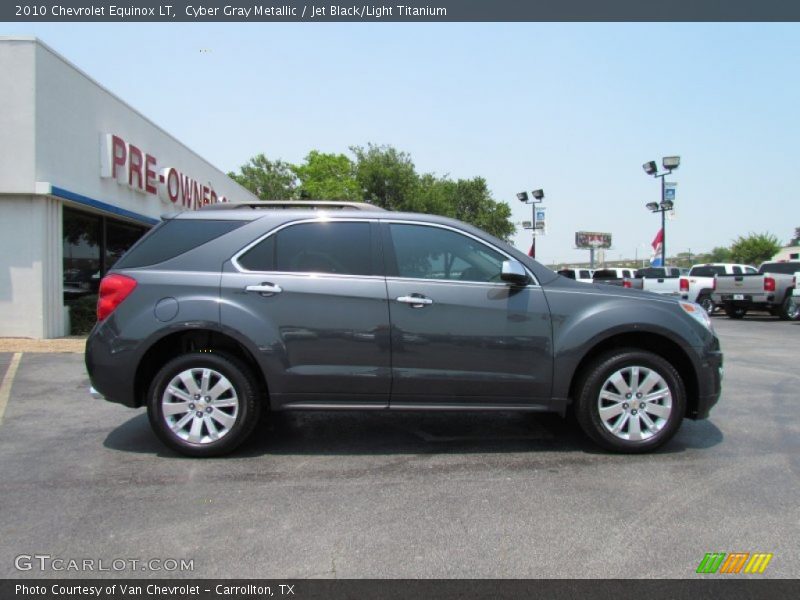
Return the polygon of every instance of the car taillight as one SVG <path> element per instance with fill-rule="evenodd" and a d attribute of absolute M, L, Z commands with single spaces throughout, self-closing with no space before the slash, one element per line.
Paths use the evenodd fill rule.
<path fill-rule="evenodd" d="M 622 285 L 622 287 L 627 288 L 632 288 L 632 283 L 630 279 L 624 279 Z"/>
<path fill-rule="evenodd" d="M 770 292 L 774 292 L 776 289 L 776 282 L 774 278 L 770 277 L 765 277 L 763 281 L 764 291 Z"/>
<path fill-rule="evenodd" d="M 97 320 L 102 321 L 110 315 L 127 297 L 135 288 L 137 284 L 135 279 L 123 275 L 115 274 L 104 276 L 100 283 L 97 307 Z"/>
<path fill-rule="evenodd" d="M 688 292 L 689 290 L 689 280 L 685 278 L 681 278 L 679 283 L 681 292 Z"/>

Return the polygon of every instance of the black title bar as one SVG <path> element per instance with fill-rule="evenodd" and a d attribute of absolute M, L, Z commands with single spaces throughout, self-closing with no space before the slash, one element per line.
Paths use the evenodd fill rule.
<path fill-rule="evenodd" d="M 10 0 L 0 3 L 0 21 L 84 22 L 301 22 L 520 22 L 589 21 L 614 22 L 636 21 L 653 22 L 690 21 L 763 21 L 800 21 L 800 3 L 796 0 L 673 0 L 658 2 L 635 0 L 404 0 L 380 3 L 315 2 L 288 0 L 281 3 L 265 3 L 254 0 L 216 1 L 212 0 L 39 0 Z"/>
<path fill-rule="evenodd" d="M 713 579 L 667 580 L 356 580 L 210 580 L 206 579 L 146 580 L 122 579 L 44 579 L 0 580 L 0 597 L 4 600 L 84 600 L 91 597 L 106 600 L 254 600 L 399 600 L 434 599 L 483 600 L 525 599 L 572 600 L 579 598 L 670 600 L 779 600 L 800 597 L 800 582 L 796 580 L 758 580 L 733 577 Z"/>

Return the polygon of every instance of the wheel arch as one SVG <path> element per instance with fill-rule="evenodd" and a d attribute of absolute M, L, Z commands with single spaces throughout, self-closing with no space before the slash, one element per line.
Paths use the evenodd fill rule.
<path fill-rule="evenodd" d="M 268 402 L 269 394 L 263 370 L 256 359 L 254 354 L 244 343 L 229 332 L 216 329 L 212 327 L 193 327 L 170 332 L 152 343 L 139 361 L 134 378 L 134 397 L 136 406 L 143 406 L 146 402 L 145 396 L 153 378 L 161 367 L 169 360 L 179 355 L 191 352 L 220 352 L 234 357 L 241 361 L 249 368 L 261 388 L 262 397 Z"/>
<path fill-rule="evenodd" d="M 600 341 L 589 349 L 580 360 L 572 374 L 569 389 L 569 397 L 573 402 L 578 392 L 577 387 L 583 375 L 589 366 L 597 357 L 606 352 L 615 349 L 632 348 L 652 352 L 660 356 L 671 363 L 679 373 L 684 384 L 686 395 L 686 411 L 685 416 L 690 417 L 698 413 L 699 384 L 696 371 L 691 359 L 684 349 L 677 343 L 666 336 L 651 332 L 638 331 L 614 334 Z"/>

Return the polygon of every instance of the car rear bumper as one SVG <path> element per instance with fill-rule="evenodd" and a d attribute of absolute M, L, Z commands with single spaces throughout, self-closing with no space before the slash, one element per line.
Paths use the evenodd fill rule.
<path fill-rule="evenodd" d="M 138 407 L 133 391 L 133 367 L 136 363 L 132 354 L 124 345 L 117 343 L 117 340 L 108 329 L 96 326 L 88 338 L 85 353 L 85 361 L 90 380 L 90 394 L 92 398 L 101 399 L 131 407 Z"/>

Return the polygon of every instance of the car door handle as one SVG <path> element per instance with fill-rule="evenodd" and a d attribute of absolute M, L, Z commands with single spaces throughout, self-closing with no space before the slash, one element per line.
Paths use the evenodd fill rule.
<path fill-rule="evenodd" d="M 256 292 L 262 294 L 274 294 L 282 292 L 282 288 L 278 285 L 267 282 L 262 282 L 261 284 L 255 285 L 249 285 L 245 287 L 245 292 Z"/>
<path fill-rule="evenodd" d="M 409 296 L 402 296 L 395 298 L 399 302 L 409 304 L 415 308 L 420 308 L 429 305 L 433 304 L 433 300 L 429 298 L 422 296 L 417 296 L 411 295 Z"/>

